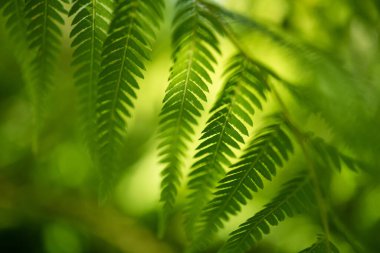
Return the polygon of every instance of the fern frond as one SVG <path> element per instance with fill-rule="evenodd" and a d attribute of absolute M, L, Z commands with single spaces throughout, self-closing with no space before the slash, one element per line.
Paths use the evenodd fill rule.
<path fill-rule="evenodd" d="M 222 253 L 243 253 L 253 246 L 254 243 L 260 240 L 264 234 L 268 234 L 270 231 L 270 226 L 274 226 L 287 217 L 291 217 L 308 209 L 313 205 L 314 194 L 312 185 L 307 175 L 301 175 L 291 180 L 284 184 L 283 188 L 275 198 L 260 211 L 239 226 L 239 228 L 231 233 L 229 238 L 221 250 Z"/>
<path fill-rule="evenodd" d="M 234 149 L 240 149 L 248 134 L 247 126 L 252 126 L 255 109 L 262 109 L 262 100 L 266 100 L 266 96 L 265 92 L 269 89 L 266 83 L 265 74 L 248 58 L 240 53 L 233 56 L 230 60 L 225 72 L 226 78 L 226 83 L 220 96 L 213 107 L 210 112 L 210 117 L 200 139 L 201 143 L 196 149 L 195 162 L 191 168 L 188 187 L 190 191 L 188 198 L 188 217 L 187 224 L 192 225 L 204 206 L 209 200 L 211 194 L 216 184 L 225 173 L 225 169 L 231 165 L 230 159 L 236 156 Z"/>
<path fill-rule="evenodd" d="M 32 81 L 36 96 L 40 98 L 37 106 L 37 110 L 41 110 L 41 106 L 43 103 L 43 97 L 47 92 L 50 86 L 53 82 L 52 77 L 54 68 L 53 68 L 56 57 L 59 50 L 60 38 L 62 35 L 62 31 L 59 26 L 64 24 L 64 20 L 62 16 L 67 13 L 63 4 L 69 2 L 66 0 L 26 0 L 25 5 L 26 17 L 29 22 L 27 29 L 27 38 L 29 42 L 29 47 L 35 51 L 35 55 L 32 61 Z"/>
<path fill-rule="evenodd" d="M 107 187 L 115 178 L 117 170 L 117 163 L 120 148 L 122 144 L 126 131 L 126 119 L 131 116 L 131 110 L 134 106 L 133 102 L 136 97 L 136 91 L 139 87 L 136 78 L 143 78 L 143 72 L 145 68 L 144 60 L 149 59 L 155 34 L 159 24 L 158 20 L 162 18 L 163 1 L 159 0 L 118 0 L 116 2 L 115 11 L 111 22 L 109 34 L 104 43 L 102 54 L 101 71 L 98 79 L 97 100 L 96 113 L 97 111 L 97 143 L 99 155 L 99 165 L 101 170 L 104 174 L 105 184 Z"/>
<path fill-rule="evenodd" d="M 365 165 L 361 162 L 339 151 L 336 147 L 331 145 L 321 138 L 317 137 L 310 137 L 309 139 L 314 150 L 321 159 L 324 166 L 329 166 L 330 168 L 334 168 L 341 172 L 342 165 L 345 164 L 350 170 L 355 171 L 361 168 L 365 168 Z"/>
<path fill-rule="evenodd" d="M 252 192 L 256 192 L 264 187 L 262 178 L 269 180 L 275 175 L 278 167 L 282 166 L 283 162 L 288 159 L 288 155 L 293 149 L 290 139 L 282 128 L 280 123 L 275 123 L 261 129 L 256 136 L 248 146 L 247 149 L 237 163 L 231 166 L 231 169 L 223 179 L 218 183 L 217 190 L 214 194 L 214 198 L 208 203 L 201 216 L 199 229 L 196 233 L 197 235 L 194 241 L 195 246 L 200 247 L 204 247 L 218 229 L 223 227 L 224 221 L 228 220 L 229 215 L 234 215 L 240 211 L 241 205 L 245 205 L 248 199 L 252 199 Z"/>
<path fill-rule="evenodd" d="M 102 1 L 94 0 L 74 0 L 72 7 L 69 12 L 69 16 L 73 16 L 72 27 L 70 36 L 73 40 L 71 45 L 74 49 L 72 65 L 76 66 L 76 70 L 74 75 L 78 89 L 80 98 L 80 107 L 84 125 L 85 138 L 91 150 L 94 147 L 96 119 L 96 102 L 97 80 L 100 71 L 101 55 L 104 41 L 107 35 L 109 25 L 111 18 L 113 6 L 113 0 L 106 0 Z"/>
<path fill-rule="evenodd" d="M 329 241 L 324 237 L 323 236 L 319 236 L 317 242 L 315 243 L 311 246 L 299 252 L 300 253 L 339 253 L 339 251 L 334 244 Z"/>
<path fill-rule="evenodd" d="M 163 102 L 163 107 L 160 114 L 160 134 L 161 142 L 159 146 L 160 151 L 161 161 L 165 166 L 162 175 L 163 177 L 161 185 L 161 200 L 164 205 L 164 213 L 169 213 L 174 204 L 181 178 L 181 169 L 187 146 L 187 141 L 191 141 L 194 132 L 193 128 L 197 123 L 197 119 L 201 114 L 204 109 L 202 103 L 207 100 L 208 86 L 211 82 L 210 72 L 215 71 L 213 66 L 216 62 L 214 55 L 214 51 L 219 52 L 218 41 L 214 31 L 221 29 L 215 26 L 211 16 L 197 0 L 180 0 L 176 7 L 176 13 L 173 21 L 174 27 L 172 42 L 174 48 L 172 57 L 173 63 L 169 79 L 169 84 Z"/>
<path fill-rule="evenodd" d="M 3 9 L 3 15 L 6 19 L 5 27 L 8 29 L 9 33 L 15 42 L 19 45 L 23 45 L 26 41 L 26 31 L 27 25 L 25 17 L 25 0 L 2 0 L 0 6 L 0 10 Z"/>

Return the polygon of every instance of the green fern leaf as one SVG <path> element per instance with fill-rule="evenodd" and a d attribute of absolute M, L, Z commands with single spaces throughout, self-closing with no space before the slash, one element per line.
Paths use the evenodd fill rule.
<path fill-rule="evenodd" d="M 206 94 L 208 91 L 208 86 L 211 82 L 211 78 L 209 73 L 214 71 L 213 64 L 217 63 L 213 54 L 215 51 L 219 52 L 218 41 L 214 31 L 220 29 L 213 24 L 212 16 L 207 12 L 199 1 L 195 0 L 180 0 L 176 7 L 176 13 L 173 22 L 175 24 L 172 41 L 173 47 L 173 64 L 169 78 L 170 82 L 165 95 L 160 116 L 160 134 L 161 142 L 159 146 L 160 151 L 161 161 L 165 166 L 162 173 L 163 179 L 161 184 L 162 188 L 161 196 L 161 200 L 164 204 L 164 213 L 169 213 L 174 204 L 181 176 L 181 169 L 187 146 L 187 141 L 191 141 L 194 132 L 193 128 L 204 109 L 202 104 L 206 99 Z"/>
<path fill-rule="evenodd" d="M 225 169 L 231 165 L 230 159 L 236 155 L 234 149 L 240 149 L 241 144 L 243 144 L 248 133 L 247 126 L 253 126 L 252 118 L 255 113 L 255 108 L 263 109 L 261 100 L 266 100 L 265 90 L 268 90 L 264 74 L 250 59 L 240 53 L 231 58 L 225 72 L 227 78 L 225 86 L 221 95 L 210 112 L 210 117 L 200 139 L 201 143 L 197 148 L 197 152 L 195 156 L 195 162 L 191 169 L 190 178 L 188 186 L 190 190 L 188 205 L 188 212 L 189 218 L 187 222 L 191 227 L 194 222 L 194 220 L 207 202 L 216 184 L 225 173 Z"/>
<path fill-rule="evenodd" d="M 35 50 L 35 56 L 32 61 L 32 81 L 35 93 L 40 98 L 37 107 L 37 111 L 40 111 L 43 103 L 43 99 L 53 81 L 53 68 L 56 57 L 59 50 L 60 39 L 62 32 L 59 26 L 64 24 L 64 20 L 62 16 L 67 13 L 64 8 L 64 4 L 69 2 L 66 0 L 26 0 L 25 5 L 26 17 L 29 22 L 27 29 L 27 38 L 31 49 Z"/>
<path fill-rule="evenodd" d="M 104 175 L 106 189 L 110 186 L 115 179 L 117 172 L 117 163 L 120 148 L 122 144 L 126 131 L 126 119 L 130 117 L 133 106 L 133 101 L 136 97 L 136 91 L 139 87 L 136 78 L 143 78 L 143 72 L 145 69 L 144 59 L 149 59 L 152 48 L 152 43 L 155 37 L 155 31 L 158 27 L 158 20 L 162 18 L 163 1 L 157 0 L 132 0 L 128 1 L 120 0 L 116 2 L 115 12 L 111 22 L 109 34 L 104 43 L 102 54 L 101 71 L 98 79 L 97 100 L 97 143 L 99 155 L 99 165 Z"/>
<path fill-rule="evenodd" d="M 314 195 L 312 185 L 308 177 L 304 175 L 301 175 L 289 181 L 285 184 L 280 192 L 270 203 L 266 205 L 264 209 L 260 211 L 239 226 L 239 228 L 231 233 L 230 237 L 222 248 L 220 252 L 225 253 L 242 253 L 248 250 L 253 244 L 261 239 L 263 234 L 268 234 L 270 231 L 270 226 L 273 226 L 284 220 L 286 216 L 291 217 L 296 214 L 303 212 L 313 205 Z"/>
<path fill-rule="evenodd" d="M 324 237 L 323 236 L 319 236 L 317 242 L 312 245 L 312 246 L 305 249 L 299 252 L 300 253 L 339 253 L 339 251 L 334 244 L 333 244 Z"/>
<path fill-rule="evenodd" d="M 257 135 L 248 146 L 247 149 L 237 163 L 231 166 L 231 170 L 227 174 L 219 183 L 213 199 L 208 203 L 201 216 L 200 228 L 198 230 L 194 245 L 198 247 L 204 247 L 218 229 L 223 227 L 223 222 L 228 219 L 228 215 L 234 215 L 242 208 L 239 206 L 247 204 L 247 199 L 252 199 L 252 192 L 256 192 L 264 187 L 262 177 L 270 180 L 276 173 L 276 169 L 282 165 L 284 160 L 288 160 L 288 154 L 293 150 L 291 142 L 285 131 L 281 130 L 281 123 L 276 123 L 268 126 L 259 131 Z"/>
<path fill-rule="evenodd" d="M 42 115 L 39 104 L 41 100 L 36 88 L 39 85 L 32 79 L 34 72 L 35 66 L 31 64 L 34 56 L 33 52 L 29 50 L 27 38 L 27 31 L 28 23 L 26 17 L 25 0 L 2 0 L 0 4 L 0 10 L 3 9 L 3 15 L 6 20 L 5 27 L 6 27 L 13 42 L 14 52 L 22 72 L 22 80 L 27 88 L 27 92 L 31 102 L 33 131 L 32 132 L 32 148 L 33 152 L 37 153 L 38 147 L 38 137 L 40 129 L 40 119 Z"/>
<path fill-rule="evenodd" d="M 85 137 L 91 150 L 94 147 L 96 119 L 96 102 L 97 80 L 100 71 L 101 55 L 103 44 L 106 37 L 111 17 L 111 12 L 113 8 L 113 0 L 107 0 L 102 1 L 94 0 L 74 0 L 69 16 L 73 16 L 72 29 L 70 36 L 73 40 L 71 45 L 74 49 L 72 65 L 77 67 L 75 74 L 76 84 L 78 88 L 80 97 L 80 105 L 84 126 Z"/>

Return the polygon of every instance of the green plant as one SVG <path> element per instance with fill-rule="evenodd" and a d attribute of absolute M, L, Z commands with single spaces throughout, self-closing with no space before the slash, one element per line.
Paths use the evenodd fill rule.
<path fill-rule="evenodd" d="M 338 242 L 353 252 L 374 252 L 375 248 L 360 241 L 341 220 L 339 208 L 329 196 L 332 192 L 331 182 L 341 177 L 336 172 L 349 169 L 359 175 L 377 175 L 379 140 L 376 127 L 380 117 L 377 109 L 379 80 L 376 76 L 378 61 L 361 61 L 369 67 L 360 70 L 353 60 L 339 59 L 350 52 L 337 36 L 331 34 L 351 29 L 338 22 L 335 27 L 332 21 L 323 31 L 332 36 L 330 44 L 318 47 L 307 41 L 308 37 L 297 29 L 291 15 L 280 27 L 257 21 L 255 14 L 248 18 L 210 1 L 200 0 L 178 0 L 174 8 L 171 57 L 172 63 L 158 124 L 159 156 L 162 166 L 161 199 L 162 207 L 158 231 L 161 237 L 170 241 L 171 225 L 177 216 L 181 217 L 181 229 L 187 232 L 181 249 L 187 252 L 205 252 L 219 242 L 215 237 L 232 217 L 239 217 L 242 207 L 254 205 L 256 193 L 273 187 L 276 196 L 260 210 L 251 215 L 230 233 L 218 252 L 247 252 L 279 223 L 298 214 L 306 214 L 312 227 L 318 224 L 316 243 L 299 252 L 340 252 L 334 242 Z M 106 204 L 125 167 L 127 124 L 133 114 L 135 102 L 139 100 L 139 84 L 147 71 L 162 20 L 167 19 L 165 9 L 172 2 L 159 0 L 17 0 L 4 0 L 0 3 L 5 19 L 5 26 L 14 42 L 24 81 L 27 85 L 33 107 L 34 129 L 33 157 L 37 158 L 46 152 L 40 148 L 47 130 L 46 107 L 49 92 L 58 80 L 54 74 L 54 67 L 59 58 L 64 22 L 70 34 L 75 84 L 79 99 L 81 134 L 88 150 L 93 174 L 100 172 L 100 197 Z M 337 1 L 348 9 L 345 20 L 362 20 L 369 28 L 379 32 L 379 10 L 375 8 L 377 2 L 368 0 L 358 9 L 354 2 Z M 214 103 L 209 92 L 220 68 L 224 69 L 223 83 Z M 227 43 L 232 49 L 227 50 L 227 65 L 220 64 Z M 309 114 L 316 115 L 314 125 L 306 124 Z M 185 200 L 177 201 L 179 192 L 184 192 Z M 352 63 L 348 68 L 341 67 L 340 62 Z M 365 16 L 373 6 L 372 15 Z M 377 185 L 375 179 L 367 185 Z M 332 12 L 340 8 L 331 6 Z M 190 160 L 189 172 L 185 169 Z M 334 139 L 329 133 L 333 129 Z M 195 152 L 191 146 L 196 143 Z M 274 180 L 281 173 L 279 181 Z M 282 67 L 284 60 L 288 66 Z"/>

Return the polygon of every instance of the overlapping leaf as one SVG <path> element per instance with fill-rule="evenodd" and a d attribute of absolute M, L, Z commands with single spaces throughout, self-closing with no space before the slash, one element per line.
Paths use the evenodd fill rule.
<path fill-rule="evenodd" d="M 68 16 L 73 16 L 72 28 L 70 35 L 73 40 L 71 45 L 74 49 L 72 65 L 76 66 L 75 79 L 79 91 L 81 112 L 83 117 L 84 129 L 85 137 L 91 149 L 94 145 L 96 117 L 95 108 L 96 102 L 97 80 L 100 70 L 102 47 L 108 31 L 109 24 L 111 19 L 113 4 L 113 0 L 74 0 Z"/>
<path fill-rule="evenodd" d="M 192 136 L 194 132 L 193 128 L 204 109 L 202 103 L 207 100 L 208 86 L 211 82 L 210 72 L 214 71 L 214 65 L 216 61 L 214 54 L 215 51 L 219 51 L 218 44 L 218 40 L 214 32 L 220 28 L 215 26 L 213 18 L 202 5 L 196 0 L 180 0 L 176 7 L 176 13 L 173 21 L 174 27 L 172 42 L 173 46 L 173 64 L 169 79 L 169 85 L 166 91 L 160 116 L 160 134 L 161 142 L 159 146 L 160 151 L 161 161 L 164 165 L 162 185 L 161 200 L 164 204 L 164 212 L 168 213 L 173 207 L 177 193 L 177 189 L 181 178 L 181 171 L 187 147 L 187 141 L 192 140 Z"/>
<path fill-rule="evenodd" d="M 255 192 L 264 187 L 262 178 L 269 180 L 276 174 L 276 170 L 282 165 L 284 160 L 287 160 L 289 154 L 293 148 L 290 140 L 286 133 L 281 127 L 281 123 L 275 123 L 261 129 L 248 146 L 244 153 L 237 163 L 231 166 L 231 170 L 227 174 L 218 184 L 214 197 L 207 205 L 201 216 L 201 222 L 194 242 L 195 246 L 202 247 L 211 239 L 213 234 L 220 228 L 223 227 L 223 222 L 228 220 L 229 215 L 234 215 L 241 209 L 241 205 L 245 205 L 248 199 L 252 199 L 252 192 Z"/>
<path fill-rule="evenodd" d="M 339 253 L 339 251 L 334 244 L 333 244 L 324 237 L 322 236 L 320 236 L 317 241 L 316 243 L 315 243 L 311 246 L 299 252 L 300 253 Z"/>
<path fill-rule="evenodd" d="M 26 17 L 28 21 L 27 32 L 27 40 L 28 38 L 30 48 L 34 50 L 35 55 L 32 61 L 32 81 L 36 96 L 38 96 L 38 111 L 40 109 L 44 96 L 53 82 L 53 78 L 54 62 L 58 53 L 60 44 L 60 39 L 62 35 L 62 29 L 59 27 L 64 24 L 63 15 L 67 13 L 64 7 L 64 3 L 67 3 L 67 0 L 25 0 L 25 7 Z"/>
<path fill-rule="evenodd" d="M 264 234 L 268 234 L 270 231 L 270 226 L 278 225 L 279 222 L 284 220 L 287 216 L 290 217 L 303 212 L 313 205 L 314 197 L 313 188 L 308 176 L 302 175 L 291 180 L 284 184 L 283 188 L 275 198 L 260 211 L 239 226 L 239 228 L 231 233 L 229 238 L 222 248 L 220 252 L 225 253 L 241 253 L 245 252 L 252 247 L 254 243 L 260 240 Z"/>
<path fill-rule="evenodd" d="M 109 34 L 104 43 L 102 54 L 101 71 L 98 79 L 97 100 L 96 113 L 97 111 L 97 141 L 99 156 L 99 164 L 104 175 L 105 183 L 107 186 L 114 180 L 118 169 L 117 162 L 121 147 L 126 131 L 126 119 L 130 117 L 136 96 L 136 91 L 139 87 L 137 78 L 143 78 L 143 72 L 145 69 L 144 61 L 150 58 L 150 54 L 152 45 L 159 22 L 157 22 L 162 16 L 163 1 L 159 0 L 117 0 L 115 10 L 111 23 Z"/>
<path fill-rule="evenodd" d="M 200 139 L 201 143 L 197 148 L 197 152 L 195 156 L 195 162 L 191 168 L 190 179 L 188 186 L 190 190 L 188 205 L 188 219 L 187 224 L 192 225 L 195 219 L 208 200 L 216 184 L 225 173 L 225 169 L 231 164 L 230 160 L 235 156 L 235 150 L 240 149 L 248 133 L 247 126 L 253 126 L 253 118 L 256 109 L 262 109 L 262 100 L 266 99 L 265 93 L 268 89 L 265 78 L 265 73 L 258 68 L 250 59 L 240 53 L 231 58 L 225 72 L 226 78 L 226 83 L 220 96 L 213 107 L 210 112 L 210 117 Z"/>
<path fill-rule="evenodd" d="M 311 146 L 316 153 L 321 159 L 324 165 L 324 166 L 328 166 L 332 168 L 335 168 L 340 171 L 344 163 L 349 169 L 353 171 L 357 171 L 358 169 L 362 169 L 366 167 L 363 163 L 341 152 L 335 147 L 331 145 L 321 138 L 315 137 L 310 136 L 309 138 Z"/>

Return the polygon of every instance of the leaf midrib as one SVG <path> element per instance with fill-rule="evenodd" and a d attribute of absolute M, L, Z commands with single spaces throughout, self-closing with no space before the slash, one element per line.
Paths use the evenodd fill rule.
<path fill-rule="evenodd" d="M 191 39 L 191 45 L 187 50 L 188 58 L 188 62 L 186 70 L 186 77 L 184 81 L 184 90 L 181 101 L 179 113 L 176 123 L 175 137 L 173 140 L 172 147 L 181 139 L 181 135 L 180 135 L 183 117 L 184 109 L 185 111 L 184 105 L 186 100 L 186 96 L 188 91 L 188 87 L 190 78 L 190 75 L 192 71 L 192 65 L 194 56 L 195 46 L 195 39 Z M 192 30 L 189 37 L 194 38 L 196 33 L 196 24 L 194 24 L 192 28 Z M 193 11 L 197 12 L 195 6 Z M 173 156 L 176 156 L 173 151 Z"/>
<path fill-rule="evenodd" d="M 90 63 L 91 61 L 90 68 L 90 81 L 88 85 L 89 95 L 89 105 L 90 113 L 91 117 L 95 115 L 95 111 L 96 105 L 95 107 L 96 101 L 96 88 L 94 88 L 94 85 L 96 85 L 96 81 L 94 78 L 95 73 L 96 75 L 95 64 L 95 37 L 96 31 L 95 27 L 96 23 L 96 17 L 97 13 L 96 10 L 97 0 L 92 0 L 92 23 L 91 36 Z"/>
<path fill-rule="evenodd" d="M 221 138 L 219 138 L 218 143 L 220 146 L 219 142 L 222 138 L 225 133 L 224 129 L 228 121 L 230 114 L 235 103 L 237 99 L 238 95 L 239 94 L 235 94 L 235 95 L 229 104 L 229 108 L 228 113 L 226 117 L 224 125 L 222 129 L 223 129 L 221 136 Z M 239 80 L 237 83 L 237 85 L 234 90 L 235 90 L 236 93 L 240 91 L 242 85 L 240 81 L 241 81 L 241 78 L 239 78 Z M 247 65 L 243 64 L 243 67 L 241 71 L 242 72 L 245 70 L 246 66 Z M 217 152 L 214 153 L 214 157 L 215 159 L 213 161 L 217 160 L 216 159 L 216 154 Z M 216 216 L 217 217 L 216 215 L 212 217 L 213 219 L 211 220 L 215 220 Z M 210 224 L 211 223 L 210 219 L 209 222 L 206 224 Z M 206 227 L 207 226 L 204 226 L 204 230 Z M 218 148 L 217 149 L 218 151 Z M 219 212 L 218 213 L 219 215 Z"/>
<path fill-rule="evenodd" d="M 212 160 L 207 166 L 203 166 L 208 168 L 207 171 L 211 171 L 211 169 L 215 169 L 215 165 L 219 163 L 217 158 L 219 153 L 223 153 L 224 152 L 220 152 L 220 150 L 223 138 L 226 133 L 225 129 L 229 120 L 232 110 L 236 101 L 236 96 L 234 96 L 234 97 L 231 101 L 228 106 L 228 110 L 221 130 L 221 133 L 216 144 L 216 147 L 213 153 Z M 203 191 L 205 187 L 201 188 L 202 187 L 195 189 L 195 192 L 202 193 L 203 196 Z M 193 198 L 193 202 L 199 202 L 199 199 L 195 198 Z M 205 173 L 204 175 L 205 177 L 209 176 L 209 174 Z M 198 177 L 197 180 L 200 180 L 200 177 Z M 198 206 L 193 204 L 192 206 Z"/>
<path fill-rule="evenodd" d="M 125 34 L 126 38 L 125 46 L 123 51 L 123 55 L 119 72 L 117 82 L 116 80 L 115 94 L 112 102 L 111 113 L 110 117 L 111 121 L 116 121 L 115 115 L 116 111 L 116 105 L 118 100 L 117 100 L 120 90 L 120 88 L 122 80 L 122 75 L 124 72 L 124 67 L 126 60 L 126 54 L 128 50 L 129 46 L 129 42 L 131 35 L 132 28 L 134 25 L 135 20 L 135 16 L 131 14 L 130 19 L 130 23 L 127 34 L 126 35 Z M 137 6 L 138 2 L 135 1 L 134 2 Z"/>
<path fill-rule="evenodd" d="M 47 33 L 48 27 L 47 29 L 48 13 L 48 0 L 44 0 L 44 6 L 43 23 L 42 25 L 43 29 L 42 36 L 42 40 L 41 47 L 40 47 L 36 56 L 36 58 L 39 58 L 41 56 L 40 60 L 37 61 L 41 63 L 43 69 L 42 73 L 39 73 L 39 78 L 41 78 L 42 88 L 45 88 L 42 86 L 46 85 L 46 81 L 44 77 L 46 77 L 46 75 L 41 74 L 47 71 L 45 69 L 46 67 L 47 61 L 45 53 L 47 41 Z M 34 1 L 36 0 L 31 0 Z"/>
<path fill-rule="evenodd" d="M 169 150 L 173 149 L 176 145 L 182 138 L 182 135 L 180 135 L 183 118 L 183 114 L 185 110 L 185 105 L 188 89 L 190 79 L 190 75 L 192 71 L 192 67 L 194 59 L 194 52 L 196 48 L 196 38 L 197 20 L 195 20 L 190 33 L 189 37 L 192 38 L 191 43 L 189 47 L 187 47 L 188 62 L 186 70 L 186 77 L 184 81 L 184 89 L 181 101 L 178 117 L 176 121 L 176 128 L 174 132 L 174 137 L 170 146 Z M 178 167 L 172 164 L 174 162 L 170 162 L 168 168 L 174 168 L 178 171 Z M 198 11 L 197 13 L 196 4 L 194 0 L 194 5 L 193 10 L 196 14 L 195 19 L 197 19 Z M 176 160 L 177 152 L 170 152 L 172 157 Z M 173 184 L 176 182 L 169 182 L 169 184 Z M 170 159 L 171 161 L 174 159 Z"/>

